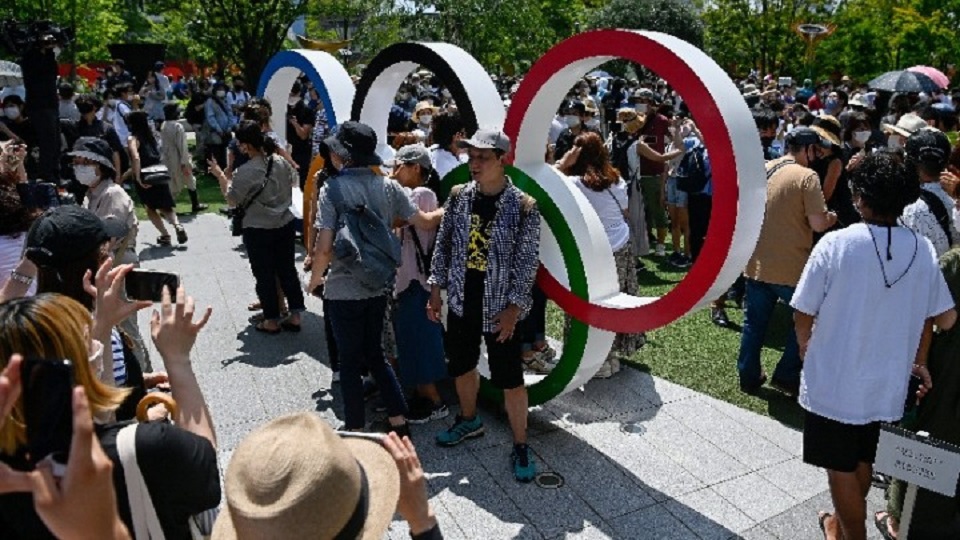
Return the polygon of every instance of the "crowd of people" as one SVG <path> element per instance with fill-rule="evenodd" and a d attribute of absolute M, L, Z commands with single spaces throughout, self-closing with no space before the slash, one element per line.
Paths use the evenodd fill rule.
<path fill-rule="evenodd" d="M 533 481 L 538 469 L 527 441 L 527 378 L 550 374 L 559 359 L 546 334 L 547 297 L 535 284 L 542 225 L 537 203 L 515 186 L 505 169 L 513 144 L 498 125 L 467 128 L 442 80 L 427 71 L 415 71 L 401 84 L 389 114 L 386 155 L 373 128 L 354 121 L 331 127 L 316 90 L 306 76 L 294 83 L 285 104 L 249 95 L 242 79 L 170 83 L 158 63 L 139 86 L 117 61 L 97 94 L 74 95 L 67 83 L 60 86 L 63 175 L 79 205 L 51 206 L 35 182 L 36 158 L 22 95 L 5 96 L 0 165 L 0 399 L 0 524 L 16 538 L 72 537 L 77 525 L 116 539 L 144 531 L 127 472 L 123 429 L 139 422 L 134 448 L 157 524 L 167 537 L 184 538 L 200 527 L 220 538 L 255 538 L 284 531 L 284 538 L 319 529 L 344 538 L 384 529 L 397 508 L 417 538 L 440 538 L 408 427 L 451 415 L 437 386 L 451 379 L 459 411 L 434 437 L 435 444 L 452 447 L 486 432 L 477 404 L 482 343 L 491 383 L 502 391 L 513 443 L 509 461 L 516 481 Z M 767 162 L 767 203 L 758 243 L 742 277 L 710 308 L 713 323 L 728 326 L 727 302 L 746 308 L 736 367 L 742 392 L 755 395 L 765 384 L 797 400 L 805 410 L 804 461 L 827 470 L 835 512 L 820 514 L 820 526 L 828 538 L 865 538 L 866 504 L 881 422 L 900 422 L 944 440 L 960 444 L 956 407 L 960 374 L 953 366 L 960 234 L 957 95 L 879 93 L 847 79 L 795 87 L 792 79 L 754 76 L 739 83 Z M 151 303 L 127 301 L 122 293 L 125 277 L 137 263 L 137 224 L 131 190 L 158 231 L 157 246 L 188 242 L 174 202 L 183 187 L 199 212 L 195 170 L 215 178 L 229 207 L 234 235 L 242 237 L 256 284 L 251 327 L 266 336 L 301 331 L 305 293 L 322 297 L 325 339 L 345 413 L 340 433 L 310 413 L 281 417 L 255 431 L 236 450 L 223 480 L 227 503 L 211 528 L 221 496 L 213 423 L 190 364 L 189 351 L 208 318 L 182 290 L 167 292 L 149 331 L 167 371 L 154 372 L 135 315 Z M 661 258 L 681 271 L 695 263 L 706 239 L 713 191 L 709 153 L 687 104 L 662 79 L 598 76 L 579 80 L 561 100 L 544 139 L 544 157 L 595 210 L 614 254 L 620 290 L 637 296 L 643 255 Z M 60 483 L 52 481 L 56 466 L 32 453 L 24 424 L 22 358 L 72 360 L 76 383 L 72 450 Z M 951 499 L 921 490 L 915 527 L 935 538 L 956 534 L 957 510 Z M 761 366 L 760 353 L 778 302 L 791 306 L 794 318 L 781 359 L 769 378 Z M 611 378 L 647 341 L 644 334 L 618 334 L 596 377 Z M 886 538 L 896 538 L 904 487 L 895 481 L 888 488 L 889 510 L 872 517 Z M 305 291 L 295 262 L 299 218 L 308 221 Z M 373 432 L 365 400 L 376 387 L 389 436 Z M 448 189 L 441 180 L 462 165 L 471 181 Z M 78 494 L 77 477 L 101 490 L 98 504 Z M 287 107 L 282 133 L 269 123 L 275 106 Z M 315 502 L 331 489 L 346 494 L 331 505 Z M 293 198 L 303 193 L 309 214 L 297 217 Z M 158 392 L 174 399 L 143 407 Z M 517 85 L 503 82 L 505 103 Z M 187 145 L 187 131 L 197 134 L 193 153 Z M 288 477 L 286 485 L 255 479 Z M 170 99 L 188 100 L 183 111 Z"/>

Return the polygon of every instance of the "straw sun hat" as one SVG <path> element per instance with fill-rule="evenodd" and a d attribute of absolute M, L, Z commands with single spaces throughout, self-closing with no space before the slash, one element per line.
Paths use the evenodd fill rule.
<path fill-rule="evenodd" d="M 239 539 L 330 540 L 337 538 L 372 540 L 382 538 L 396 510 L 400 487 L 398 470 L 391 455 L 377 441 L 339 436 L 327 423 L 314 413 L 299 413 L 279 418 L 252 432 L 235 450 L 225 476 L 226 508 L 217 519 L 212 537 L 217 540 Z"/>

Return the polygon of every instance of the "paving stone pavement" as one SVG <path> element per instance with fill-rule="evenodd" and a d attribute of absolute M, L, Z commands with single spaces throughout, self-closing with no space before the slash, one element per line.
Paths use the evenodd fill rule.
<path fill-rule="evenodd" d="M 510 438 L 505 418 L 494 412 L 485 413 L 486 436 L 451 449 L 436 447 L 432 434 L 442 428 L 441 422 L 411 428 L 428 478 L 430 498 L 447 539 L 695 539 L 798 540 L 823 538 L 817 524 L 817 510 L 831 508 L 825 473 L 801 462 L 801 433 L 772 420 L 627 367 L 613 379 L 590 382 L 582 389 L 530 410 L 530 443 L 541 471 L 555 471 L 565 478 L 563 488 L 548 490 L 515 482 L 509 466 Z M 303 332 L 272 336 L 253 332 L 246 305 L 255 300 L 254 281 L 238 238 L 230 236 L 227 219 L 214 214 L 182 218 L 191 240 L 183 247 L 156 247 L 156 229 L 143 221 L 138 246 L 143 268 L 177 272 L 199 306 L 213 306 L 214 315 L 195 345 L 193 363 L 216 424 L 221 469 L 225 471 L 235 446 L 254 428 L 281 414 L 312 410 L 339 427 L 343 411 L 338 386 L 331 383 L 319 299 L 308 298 Z M 397 520 L 386 537 L 398 540 L 410 537 L 404 522 Z M 867 514 L 883 507 L 882 493 L 872 489 Z M 141 327 L 146 332 L 149 313 L 142 312 Z M 163 364 L 150 344 L 155 368 Z M 870 523 L 868 538 L 881 538 Z"/>

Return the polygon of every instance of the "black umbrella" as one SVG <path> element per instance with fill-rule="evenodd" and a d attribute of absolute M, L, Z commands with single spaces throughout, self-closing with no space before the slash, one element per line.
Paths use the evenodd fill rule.
<path fill-rule="evenodd" d="M 921 73 L 903 70 L 888 72 L 870 81 L 868 85 L 870 89 L 894 92 L 923 92 L 930 93 L 937 92 L 942 90 L 931 78 Z"/>

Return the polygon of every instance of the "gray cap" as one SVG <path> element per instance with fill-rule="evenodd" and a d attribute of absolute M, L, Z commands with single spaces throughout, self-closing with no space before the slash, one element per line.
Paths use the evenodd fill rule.
<path fill-rule="evenodd" d="M 433 167 L 429 151 L 423 144 L 411 144 L 403 147 L 398 150 L 392 160 L 386 164 L 389 167 L 395 168 L 401 164 L 406 164 L 415 163 L 426 169 L 432 169 Z"/>
<path fill-rule="evenodd" d="M 458 145 L 462 148 L 470 147 L 480 149 L 490 149 L 499 150 L 505 153 L 511 152 L 511 142 L 508 136 L 498 129 L 480 129 L 469 139 L 459 141 Z"/>

